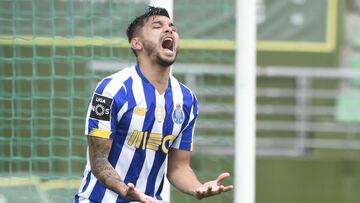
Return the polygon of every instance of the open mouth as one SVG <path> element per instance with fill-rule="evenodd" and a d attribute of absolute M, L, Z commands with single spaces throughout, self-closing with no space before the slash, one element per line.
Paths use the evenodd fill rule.
<path fill-rule="evenodd" d="M 167 49 L 171 51 L 173 51 L 174 45 L 173 39 L 171 37 L 167 37 L 163 40 L 162 44 L 162 48 Z"/>

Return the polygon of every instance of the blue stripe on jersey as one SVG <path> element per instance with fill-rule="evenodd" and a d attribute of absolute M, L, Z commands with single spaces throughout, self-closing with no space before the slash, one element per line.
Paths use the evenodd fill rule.
<path fill-rule="evenodd" d="M 106 188 L 97 180 L 89 197 L 89 200 L 92 201 L 101 202 L 102 199 L 105 193 Z"/>
<path fill-rule="evenodd" d="M 117 198 L 116 203 L 130 203 L 127 201 L 119 198 L 121 196 L 118 196 L 118 199 Z"/>
<path fill-rule="evenodd" d="M 193 95 L 193 110 L 194 118 L 197 118 L 198 114 L 198 103 L 197 99 L 195 95 Z"/>
<path fill-rule="evenodd" d="M 155 112 L 156 98 L 155 91 L 154 87 L 150 84 L 145 82 L 143 82 L 144 94 L 146 100 L 147 106 L 148 111 L 146 112 L 143 126 L 142 130 L 143 132 L 147 132 L 151 133 L 152 127 L 155 121 Z M 124 181 L 126 184 L 130 182 L 136 185 L 136 183 L 138 179 L 143 166 L 146 155 L 146 151 L 141 148 L 135 150 L 135 152 L 133 158 Z"/>
<path fill-rule="evenodd" d="M 124 116 L 120 119 L 119 123 L 123 124 L 122 130 L 116 129 L 115 131 L 113 139 L 114 139 L 113 145 L 109 154 L 109 161 L 112 166 L 115 167 L 119 157 L 122 150 L 123 145 L 126 139 L 127 133 L 128 130 L 130 126 L 131 118 L 133 112 L 133 108 L 131 108 L 126 114 L 131 116 Z M 115 94 L 114 101 L 120 102 L 116 105 L 123 106 L 127 100 L 129 106 L 133 106 L 135 105 L 135 101 L 134 96 L 132 90 L 132 82 L 133 84 L 132 78 L 130 78 L 123 83 L 128 91 L 126 93 L 124 88 L 122 88 L 116 95 Z M 125 93 L 127 95 L 124 97 Z M 120 106 L 119 111 L 121 108 Z"/>
<path fill-rule="evenodd" d="M 89 172 L 87 173 L 86 182 L 82 190 L 83 193 L 87 188 L 90 182 L 91 177 L 91 173 Z"/>
<path fill-rule="evenodd" d="M 132 88 L 133 84 L 133 80 L 134 79 L 130 78 L 124 82 L 125 87 L 127 92 L 127 98 L 126 98 L 128 102 L 128 111 L 123 115 L 118 124 L 117 133 L 117 134 L 121 135 L 119 137 L 125 136 L 126 137 L 129 129 L 133 113 L 133 110 L 136 105 L 136 103 Z"/>
<path fill-rule="evenodd" d="M 100 82 L 95 91 L 95 93 L 100 94 L 100 96 L 103 92 L 103 91 L 108 84 L 112 79 L 113 78 L 106 78 Z M 88 133 L 90 133 L 93 128 L 98 128 L 98 120 L 89 118 L 88 125 Z M 92 98 L 89 103 L 90 106 L 91 104 Z"/>
<path fill-rule="evenodd" d="M 155 188 L 154 188 L 158 172 L 166 158 L 166 154 L 161 150 L 157 150 L 156 153 L 152 168 L 149 174 L 146 187 L 145 194 L 146 194 L 150 196 L 154 196 L 154 194 Z M 174 106 L 173 101 L 173 96 L 172 91 L 167 91 L 165 94 L 165 108 L 166 112 L 164 120 L 163 131 L 162 136 L 163 134 L 163 138 L 168 135 L 171 135 L 173 131 L 173 127 L 172 114 Z M 162 143 L 163 145 L 167 143 Z M 161 146 L 158 147 L 161 148 Z"/>
<path fill-rule="evenodd" d="M 162 197 L 160 196 L 163 188 L 165 175 L 163 175 L 161 182 L 157 191 L 155 195 L 156 199 L 161 200 L 162 200 Z"/>
<path fill-rule="evenodd" d="M 189 129 L 191 122 L 190 120 L 189 122 L 192 107 L 193 107 L 193 96 L 190 91 L 184 85 L 180 84 L 183 95 L 183 102 L 184 102 L 183 106 L 183 110 L 186 115 L 185 118 L 186 118 L 182 125 L 180 133 L 182 133 L 183 134 L 181 138 L 179 149 L 186 150 L 190 150 L 191 148 L 192 134 L 188 135 L 190 134 L 184 135 L 183 132 L 185 127 L 188 126 Z"/>
<path fill-rule="evenodd" d="M 87 174 L 85 183 L 81 191 L 82 192 L 84 192 L 87 188 L 90 182 L 91 174 L 91 172 L 88 172 Z M 79 203 L 79 199 L 78 192 L 75 196 L 75 203 Z"/>
<path fill-rule="evenodd" d="M 185 150 L 190 151 L 191 149 L 192 138 L 193 128 L 195 124 L 196 119 L 193 119 L 189 124 L 189 125 L 182 133 L 182 139 L 180 144 L 179 149 L 181 149 Z"/>
<path fill-rule="evenodd" d="M 181 90 L 183 95 L 183 110 L 185 115 L 185 119 L 182 125 L 180 132 L 181 133 L 187 125 L 189 121 L 190 117 L 192 102 L 192 96 L 189 90 L 186 88 L 180 83 Z"/>
<path fill-rule="evenodd" d="M 103 91 L 108 84 L 112 79 L 113 78 L 105 78 L 98 86 L 95 91 L 97 94 L 102 94 L 103 92 Z"/>
<path fill-rule="evenodd" d="M 118 113 L 123 106 L 126 102 L 127 101 L 127 97 L 125 87 L 122 87 L 115 95 L 113 98 L 113 102 L 111 110 L 111 128 L 112 134 L 110 135 L 110 139 L 116 139 L 118 134 Z M 130 79 L 127 80 L 131 80 L 131 77 Z"/>
<path fill-rule="evenodd" d="M 118 155 L 114 156 L 111 156 L 109 159 L 110 162 L 115 165 L 117 162 L 119 157 L 127 135 L 130 125 L 133 113 L 134 108 L 136 105 L 135 97 L 134 96 L 132 86 L 133 86 L 133 82 L 132 78 L 129 78 L 128 80 L 124 82 L 127 92 L 128 108 L 129 110 L 123 116 L 120 120 L 119 123 L 118 132 L 119 136 L 116 136 L 120 139 L 118 141 L 115 137 L 116 143 L 117 145 L 121 145 L 121 149 L 117 151 L 112 152 L 110 153 L 115 153 Z M 123 200 L 119 195 L 116 202 L 119 203 L 125 203 L 128 201 Z M 124 182 L 127 184 L 126 180 L 124 178 Z"/>
<path fill-rule="evenodd" d="M 74 203 L 79 203 L 79 198 L 78 194 L 75 194 Z"/>

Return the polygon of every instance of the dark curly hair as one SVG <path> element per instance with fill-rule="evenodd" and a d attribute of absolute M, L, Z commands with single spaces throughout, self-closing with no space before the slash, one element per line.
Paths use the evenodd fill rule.
<path fill-rule="evenodd" d="M 144 24 L 150 16 L 158 15 L 159 16 L 165 16 L 169 18 L 170 18 L 168 13 L 166 9 L 165 8 L 149 6 L 146 10 L 145 13 L 135 18 L 128 26 L 127 31 L 126 29 L 126 34 L 128 38 L 129 43 L 131 40 L 136 34 L 137 33 L 139 28 L 143 26 Z"/>

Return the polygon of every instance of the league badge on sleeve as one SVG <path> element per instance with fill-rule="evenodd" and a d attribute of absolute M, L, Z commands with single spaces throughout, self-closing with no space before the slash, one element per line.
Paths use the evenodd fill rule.
<path fill-rule="evenodd" d="M 182 105 L 178 103 L 177 105 L 176 103 L 176 107 L 173 112 L 172 115 L 173 122 L 180 125 L 184 122 L 185 117 L 182 107 Z"/>
<path fill-rule="evenodd" d="M 97 94 L 94 94 L 92 101 L 91 108 L 90 118 L 106 121 L 110 121 L 111 110 L 111 106 L 113 101 L 113 99 Z"/>

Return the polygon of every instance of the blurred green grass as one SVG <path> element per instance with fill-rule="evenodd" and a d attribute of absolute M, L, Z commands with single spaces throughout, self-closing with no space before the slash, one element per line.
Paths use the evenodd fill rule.
<path fill-rule="evenodd" d="M 304 157 L 300 158 L 268 157 L 258 157 L 256 163 L 256 203 L 351 203 L 360 202 L 360 193 L 358 192 L 360 187 L 360 160 L 354 159 L 345 159 L 337 157 Z M 218 174 L 226 170 L 230 171 L 232 175 L 224 184 L 233 184 L 233 157 L 195 155 L 192 160 L 192 165 L 200 177 L 201 181 L 206 181 L 216 178 Z M 171 202 L 175 203 L 188 202 L 186 203 L 199 202 L 193 198 L 179 192 L 173 188 Z M 203 202 L 212 203 L 218 202 L 233 203 L 234 191 L 222 195 L 208 198 Z M 247 187 L 245 186 L 235 185 L 235 187 Z"/>

